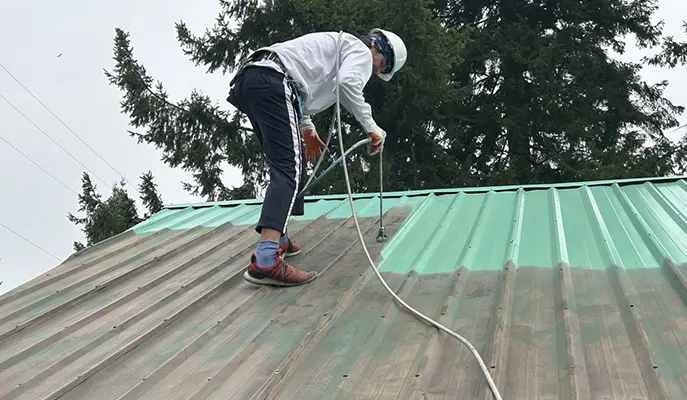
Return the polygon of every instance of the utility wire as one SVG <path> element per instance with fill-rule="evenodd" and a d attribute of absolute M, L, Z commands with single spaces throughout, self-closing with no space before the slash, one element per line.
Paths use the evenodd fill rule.
<path fill-rule="evenodd" d="M 61 261 L 60 259 L 43 248 L 33 242 L 15 231 L 10 228 L 6 225 L 0 221 L 0 225 L 4 227 L 4 228 L 25 241 L 29 243 L 40 250 L 46 254 L 50 256 L 59 262 Z"/>
<path fill-rule="evenodd" d="M 673 133 L 677 131 L 686 127 L 687 127 L 687 124 L 686 124 L 679 126 L 680 127 L 674 129 L 671 133 Z"/>
<path fill-rule="evenodd" d="M 17 108 L 17 107 L 1 94 L 0 93 L 0 97 L 29 122 L 47 137 L 67 154 L 84 168 L 88 172 L 102 182 L 107 187 L 112 190 L 112 187 L 106 183 L 106 182 L 91 171 L 73 155 L 56 141 L 48 134 L 34 122 Z"/>
<path fill-rule="evenodd" d="M 118 175 L 123 179 L 125 179 L 123 174 L 121 173 L 113 166 L 108 162 L 94 149 L 87 143 L 70 127 L 61 119 L 46 105 L 36 96 L 16 77 L 0 62 L 0 67 L 11 77 L 28 93 L 65 127 L 87 147 L 99 158 L 106 164 Z M 128 179 L 126 179 L 127 183 L 136 191 L 139 190 L 131 184 Z"/>
<path fill-rule="evenodd" d="M 39 168 L 63 186 L 68 190 L 77 196 L 79 195 L 67 185 L 53 175 L 47 170 L 41 166 L 32 159 L 0 135 L 0 139 L 4 142 Z"/>

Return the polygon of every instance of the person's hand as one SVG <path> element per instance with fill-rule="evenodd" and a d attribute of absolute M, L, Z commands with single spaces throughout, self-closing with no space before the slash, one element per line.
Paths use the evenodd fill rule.
<path fill-rule="evenodd" d="M 315 164 L 322 153 L 324 145 L 318 134 L 314 125 L 309 118 L 303 118 L 300 125 L 300 130 L 303 138 L 306 154 L 306 158 L 311 161 L 311 163 Z"/>
<path fill-rule="evenodd" d="M 382 148 L 386 137 L 386 133 L 383 129 L 379 128 L 374 132 L 367 133 L 371 139 L 370 146 L 370 155 L 377 154 Z"/>

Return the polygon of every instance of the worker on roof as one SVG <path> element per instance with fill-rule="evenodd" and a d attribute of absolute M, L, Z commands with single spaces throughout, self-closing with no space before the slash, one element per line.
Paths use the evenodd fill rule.
<path fill-rule="evenodd" d="M 301 247 L 290 240 L 287 231 L 287 224 L 290 216 L 304 215 L 304 196 L 297 196 L 306 180 L 306 158 L 313 163 L 321 156 L 324 146 L 310 117 L 336 104 L 336 61 L 338 32 L 317 32 L 259 49 L 250 55 L 242 64 L 230 85 L 231 91 L 227 100 L 248 117 L 260 143 L 270 170 L 270 182 L 266 191 L 261 213 L 256 229 L 260 236 L 256 251 L 251 255 L 251 263 L 243 277 L 251 283 L 290 286 L 308 283 L 317 277 L 317 271 L 304 272 L 288 264 L 283 258 L 301 253 Z M 370 154 L 376 154 L 382 147 L 387 133 L 373 120 L 370 105 L 365 101 L 363 90 L 373 72 L 384 81 L 388 81 L 405 65 L 407 52 L 404 42 L 394 33 L 380 29 L 374 29 L 362 38 L 346 33 L 342 34 L 339 53 L 340 93 L 341 105 L 353 115 L 371 139 Z"/>

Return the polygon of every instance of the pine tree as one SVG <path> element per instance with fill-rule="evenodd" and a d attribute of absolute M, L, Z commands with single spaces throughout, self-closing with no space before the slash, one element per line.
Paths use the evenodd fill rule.
<path fill-rule="evenodd" d="M 124 188 L 126 182 L 123 180 L 115 184 L 109 198 L 103 201 L 91 179 L 88 173 L 84 172 L 82 176 L 82 192 L 79 196 L 79 211 L 86 216 L 79 218 L 68 212 L 68 219 L 76 225 L 81 226 L 86 238 L 86 243 L 74 242 L 73 246 L 75 251 L 78 251 L 123 232 L 134 226 L 158 211 L 162 209 L 162 203 L 154 182 L 152 172 L 141 175 L 142 182 L 139 187 L 141 198 L 148 212 L 143 219 L 139 217 L 135 202 L 128 194 Z"/>
<path fill-rule="evenodd" d="M 87 237 L 87 242 L 91 245 L 94 235 L 90 232 L 94 232 L 94 226 L 95 216 L 100 208 L 102 203 L 100 195 L 96 193 L 94 185 L 88 173 L 83 172 L 82 177 L 82 193 L 78 197 L 80 207 L 78 211 L 86 214 L 86 217 L 82 218 L 75 217 L 72 213 L 68 213 L 68 219 L 76 225 L 84 225 L 83 230 Z M 79 251 L 86 247 L 81 242 L 74 242 L 73 245 L 75 251 Z"/>
<path fill-rule="evenodd" d="M 677 41 L 671 36 L 664 38 L 661 47 L 661 51 L 653 57 L 645 57 L 644 61 L 653 66 L 658 66 L 672 68 L 687 66 L 687 41 L 683 42 Z M 676 146 L 674 145 L 667 148 L 662 154 L 668 154 L 672 160 L 675 167 L 675 173 L 680 174 L 687 174 L 687 135 L 685 135 Z M 687 23 L 683 22 L 683 29 L 687 35 Z M 687 124 L 681 126 L 676 129 L 684 129 Z"/>
<path fill-rule="evenodd" d="M 340 31 L 364 35 L 371 27 L 383 27 L 396 32 L 407 42 L 409 58 L 405 68 L 391 82 L 383 83 L 373 77 L 364 90 L 376 120 L 388 133 L 384 156 L 385 187 L 390 190 L 505 184 L 543 183 L 675 174 L 685 169 L 680 155 L 687 146 L 671 143 L 663 133 L 677 126 L 677 117 L 685 110 L 663 97 L 667 82 L 649 85 L 638 76 L 643 64 L 614 61 L 607 51 L 624 52 L 623 36 L 634 36 L 640 48 L 654 48 L 663 42 L 662 26 L 650 22 L 656 8 L 654 0 L 598 0 L 590 2 L 503 0 L 463 0 L 384 2 L 379 0 L 363 1 L 286 0 L 278 2 L 232 2 L 221 0 L 221 11 L 212 28 L 195 36 L 183 22 L 177 23 L 177 40 L 190 61 L 212 73 L 232 73 L 243 58 L 259 47 L 315 31 Z M 161 84 L 154 81 L 135 58 L 128 33 L 117 28 L 114 49 L 115 66 L 107 78 L 123 92 L 122 110 L 139 131 L 131 135 L 162 150 L 165 163 L 192 172 L 195 181 L 184 185 L 187 190 L 210 200 L 255 197 L 267 181 L 267 169 L 257 141 L 241 114 L 229 111 L 228 103 L 220 103 L 194 90 L 188 99 L 172 102 Z M 361 192 L 377 189 L 378 162 L 358 151 L 347 161 L 354 191 Z M 342 168 L 336 168 L 310 194 L 345 192 Z M 238 167 L 245 177 L 242 187 L 228 188 L 221 183 L 222 162 Z M 343 113 L 346 147 L 354 143 L 364 134 L 350 115 Z M 327 139 L 332 109 L 313 118 L 322 137 Z M 685 60 L 676 43 L 667 54 Z M 329 149 L 338 154 L 338 140 L 333 140 Z"/>
<path fill-rule="evenodd" d="M 157 191 L 157 185 L 153 181 L 153 176 L 151 171 L 149 171 L 141 176 L 142 181 L 139 187 L 139 190 L 141 194 L 141 200 L 148 211 L 143 218 L 145 219 L 161 210 L 163 207 L 163 203 L 161 197 Z"/>
<path fill-rule="evenodd" d="M 452 149 L 455 157 L 474 166 L 474 172 L 483 184 L 530 183 L 662 175 L 675 173 L 678 167 L 670 156 L 677 148 L 662 133 L 678 124 L 676 118 L 685 108 L 673 104 L 662 96 L 668 82 L 649 86 L 638 77 L 642 64 L 620 62 L 609 57 L 607 48 L 623 53 L 626 43 L 620 38 L 633 34 L 640 48 L 655 47 L 661 39 L 661 25 L 653 25 L 650 20 L 656 8 L 654 0 L 573 2 L 553 0 L 532 3 L 522 0 L 451 0 L 440 5 L 442 18 L 451 27 L 472 26 L 471 38 L 464 53 L 465 63 L 456 66 L 454 74 L 459 86 L 472 88 L 467 102 L 460 99 L 450 106 L 446 135 L 457 145 Z"/>
<path fill-rule="evenodd" d="M 193 35 L 183 22 L 177 24 L 177 37 L 183 50 L 195 64 L 205 66 L 208 72 L 232 73 L 240 61 L 253 49 L 315 31 L 344 31 L 362 36 L 377 25 L 392 30 L 405 39 L 410 57 L 403 71 L 391 82 L 382 84 L 374 76 L 368 84 L 365 93 L 377 121 L 389 134 L 385 148 L 385 186 L 390 190 L 443 186 L 448 179 L 467 175 L 468 171 L 446 153 L 441 137 L 429 133 L 438 117 L 437 111 L 445 101 L 461 95 L 449 82 L 451 67 L 459 61 L 458 51 L 463 45 L 464 34 L 444 28 L 426 1 L 414 0 L 395 2 L 348 0 L 337 1 L 286 0 L 278 2 L 221 2 L 222 10 L 214 26 L 202 36 Z M 107 73 L 109 80 L 123 91 L 122 109 L 136 128 L 145 129 L 145 133 L 131 133 L 141 141 L 155 145 L 163 151 L 165 162 L 173 167 L 180 167 L 193 173 L 195 182 L 186 184 L 186 189 L 209 200 L 255 197 L 267 178 L 267 168 L 257 140 L 240 114 L 227 112 L 228 104 L 216 105 L 205 95 L 193 91 L 189 99 L 172 103 L 160 83 L 155 85 L 144 68 L 134 57 L 128 33 L 117 28 L 114 50 L 116 64 L 112 72 Z M 378 162 L 359 151 L 347 159 L 354 191 L 376 190 Z M 241 169 L 245 183 L 239 188 L 227 188 L 222 184 L 220 163 L 225 161 Z M 336 169 L 310 193 L 344 192 L 342 170 Z M 345 146 L 350 146 L 363 136 L 358 123 L 343 110 Z M 314 117 L 321 138 L 326 142 L 334 107 Z M 330 149 L 338 155 L 338 140 L 331 140 Z M 235 20 L 239 22 L 239 28 L 228 27 Z"/>

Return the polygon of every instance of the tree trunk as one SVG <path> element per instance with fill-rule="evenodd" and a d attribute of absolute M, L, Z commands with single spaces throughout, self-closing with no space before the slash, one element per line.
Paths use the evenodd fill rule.
<path fill-rule="evenodd" d="M 527 65 L 517 62 L 512 53 L 519 50 L 513 46 L 504 45 L 502 55 L 501 53 L 503 84 L 501 90 L 504 103 L 504 122 L 508 143 L 511 174 L 516 180 L 515 184 L 525 184 L 531 182 L 532 172 L 532 166 L 530 150 L 530 125 L 527 120 L 526 105 L 528 100 L 525 95 L 525 84 L 524 73 L 527 69 Z M 524 4 L 523 0 L 500 0 L 500 8 L 501 24 L 505 27 L 513 28 L 519 25 L 518 16 L 523 9 Z M 504 35 L 507 39 L 509 34 Z"/>

